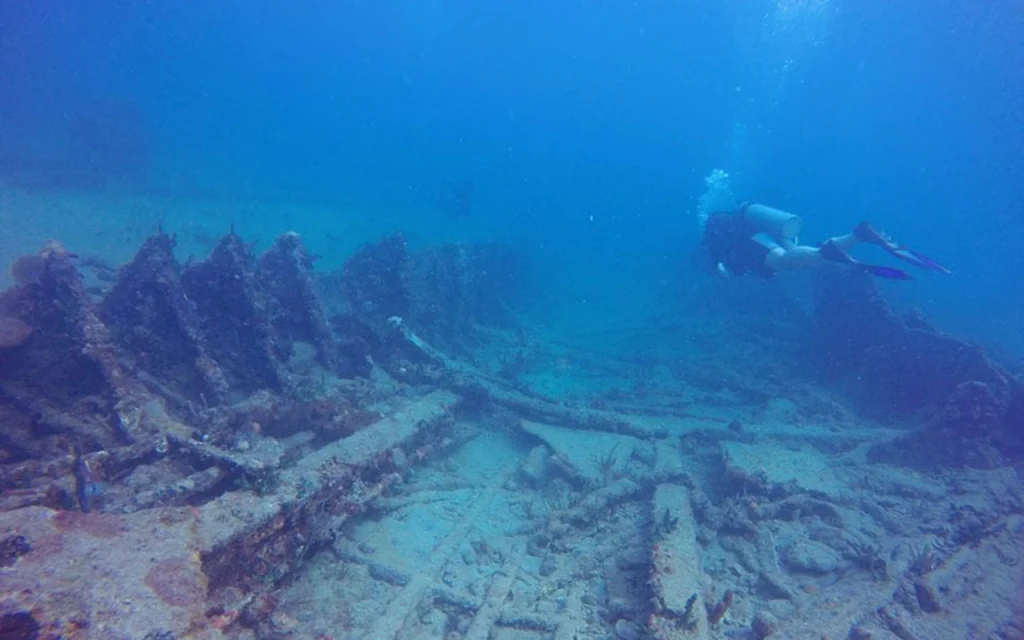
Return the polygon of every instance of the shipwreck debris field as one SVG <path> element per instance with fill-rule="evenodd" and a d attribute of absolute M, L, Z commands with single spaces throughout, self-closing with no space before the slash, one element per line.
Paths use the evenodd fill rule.
<path fill-rule="evenodd" d="M 298 236 L 285 234 L 260 256 L 231 233 L 202 261 L 181 264 L 173 257 L 174 238 L 162 233 L 150 237 L 132 262 L 114 270 L 83 260 L 55 244 L 20 260 L 14 285 L 0 299 L 0 635 L 13 638 L 500 639 L 1018 638 L 1023 636 L 1024 495 L 1019 476 L 1022 384 L 976 349 L 915 320 L 898 317 L 865 285 L 857 312 L 883 318 L 887 329 L 864 344 L 836 341 L 834 322 L 812 337 L 841 344 L 828 367 L 864 374 L 865 386 L 846 395 L 812 377 L 789 376 L 785 359 L 806 355 L 758 340 L 753 326 L 717 343 L 706 323 L 681 317 L 671 331 L 704 335 L 706 345 L 654 359 L 580 348 L 522 319 L 523 269 L 514 252 L 500 245 L 451 245 L 410 253 L 398 235 L 362 249 L 338 272 L 317 273 Z M 816 301 L 824 314 L 850 302 L 825 281 Z M 883 399 L 901 411 L 873 415 L 863 398 Z"/>

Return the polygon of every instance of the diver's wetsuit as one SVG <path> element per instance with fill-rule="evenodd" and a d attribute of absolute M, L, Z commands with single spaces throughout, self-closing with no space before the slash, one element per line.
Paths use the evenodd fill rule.
<path fill-rule="evenodd" d="M 712 271 L 717 270 L 719 264 L 723 265 L 731 275 L 740 276 L 750 273 L 765 278 L 772 278 L 777 273 L 766 265 L 765 260 L 772 249 L 754 237 L 763 232 L 759 226 L 743 214 L 745 207 L 741 207 L 735 212 L 717 212 L 710 215 L 706 223 L 703 240 L 709 265 Z"/>

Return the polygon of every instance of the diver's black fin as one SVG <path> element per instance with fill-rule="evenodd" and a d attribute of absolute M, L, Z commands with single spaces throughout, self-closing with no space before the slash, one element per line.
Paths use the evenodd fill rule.
<path fill-rule="evenodd" d="M 844 264 L 855 265 L 859 263 L 853 258 L 833 240 L 828 240 L 820 245 L 819 249 L 821 257 L 828 261 Z"/>
<path fill-rule="evenodd" d="M 921 253 L 904 247 L 899 247 L 889 252 L 896 257 L 923 269 L 947 275 L 953 273 L 949 269 Z"/>

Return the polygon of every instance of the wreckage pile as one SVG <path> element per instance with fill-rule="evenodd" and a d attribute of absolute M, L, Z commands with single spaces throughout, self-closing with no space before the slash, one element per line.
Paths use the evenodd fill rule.
<path fill-rule="evenodd" d="M 349 261 L 343 273 L 318 280 L 297 234 L 285 234 L 258 258 L 236 234 L 225 235 L 206 260 L 180 265 L 174 255 L 174 238 L 162 232 L 150 237 L 98 300 L 86 286 L 76 257 L 55 243 L 15 263 L 16 285 L 0 297 L 0 409 L 4 425 L 0 438 L 4 458 L 0 478 L 6 491 L 0 510 L 34 504 L 89 511 L 96 502 L 125 513 L 139 507 L 111 486 L 138 465 L 173 447 L 191 451 L 193 465 L 252 475 L 258 465 L 235 453 L 240 435 L 287 437 L 312 426 L 324 441 L 353 432 L 374 419 L 365 409 L 368 377 L 375 362 L 388 370 L 395 363 L 424 362 L 423 354 L 410 346 L 387 320 L 402 316 L 437 343 L 450 346 L 471 336 L 474 325 L 508 322 L 508 311 L 497 292 L 508 292 L 514 254 L 499 245 L 446 246 L 409 256 L 399 235 L 366 248 Z M 176 492 L 174 503 L 183 504 L 211 486 L 205 481 L 192 492 Z M 394 370 L 410 380 L 417 370 L 413 366 Z"/>
<path fill-rule="evenodd" d="M 97 289 L 88 262 L 53 244 L 15 264 L 15 286 L 0 297 L 0 578 L 0 631 L 26 638 L 317 637 L 295 617 L 311 605 L 301 591 L 303 568 L 347 566 L 347 583 L 370 592 L 366 611 L 332 622 L 334 637 L 445 637 L 588 638 L 593 637 L 718 638 L 728 635 L 795 637 L 819 608 L 818 591 L 840 603 L 839 589 L 857 588 L 827 630 L 860 638 L 885 627 L 902 638 L 934 618 L 907 619 L 960 606 L 943 591 L 955 577 L 941 563 L 968 546 L 996 558 L 1022 523 L 1004 516 L 1018 508 L 1009 494 L 984 515 L 963 498 L 939 506 L 942 484 L 856 467 L 855 453 L 919 467 L 949 463 L 990 467 L 1019 453 L 1020 384 L 974 350 L 915 321 L 895 318 L 869 287 L 823 282 L 818 305 L 822 317 L 873 314 L 871 337 L 822 322 L 817 337 L 831 346 L 829 365 L 839 374 L 864 370 L 880 378 L 865 394 L 928 415 L 917 430 L 808 429 L 771 418 L 775 399 L 750 392 L 750 406 L 697 407 L 681 402 L 678 392 L 653 393 L 643 402 L 616 394 L 580 404 L 545 398 L 503 374 L 471 363 L 480 325 L 521 335 L 512 312 L 524 273 L 515 253 L 500 245 L 449 245 L 411 253 L 399 235 L 362 248 L 336 273 L 316 274 L 298 236 L 287 233 L 259 256 L 234 233 L 224 237 L 205 261 L 178 263 L 173 237 L 161 232 L 148 239 L 133 260 Z M 458 516 L 420 567 L 381 557 L 355 525 L 394 515 L 395 528 L 417 507 L 431 515 L 438 501 Z M 427 469 L 475 439 L 492 452 L 505 437 L 513 452 L 478 485 Z M 806 400 L 803 420 L 833 420 L 812 390 L 794 385 L 792 397 Z M 922 533 L 886 511 L 908 509 L 921 523 L 950 521 Z M 929 439 L 915 458 L 905 457 L 906 440 Z M 733 387 L 762 388 L 765 381 L 736 377 Z M 509 505 L 522 505 L 522 521 L 506 522 Z M 927 381 L 909 370 L 928 357 Z M 498 521 L 509 529 L 485 538 Z M 290 592 L 302 602 L 289 611 Z"/>
<path fill-rule="evenodd" d="M 839 269 L 821 274 L 816 289 L 816 323 L 814 331 L 814 352 L 822 369 L 832 375 L 856 379 L 854 400 L 866 412 L 882 418 L 924 416 L 918 427 L 896 441 L 874 448 L 872 459 L 936 470 L 948 466 L 994 467 L 1024 455 L 1024 383 L 990 360 L 981 347 L 943 334 L 917 313 L 897 314 L 889 307 L 868 275 Z"/>
<path fill-rule="evenodd" d="M 395 236 L 361 251 L 338 277 L 317 277 L 297 234 L 285 234 L 259 257 L 234 232 L 223 237 L 207 259 L 182 265 L 174 258 L 174 237 L 162 232 L 150 237 L 105 290 L 89 285 L 90 267 L 102 261 L 80 259 L 56 242 L 14 264 L 15 286 L 0 296 L 0 512 L 31 514 L 58 524 L 62 513 L 79 514 L 76 523 L 177 506 L 217 510 L 217 499 L 240 494 L 277 497 L 276 517 L 287 517 L 302 541 L 280 540 L 281 524 L 249 513 L 262 527 L 248 522 L 203 536 L 187 530 L 184 549 L 203 554 L 203 574 L 211 586 L 250 583 L 256 575 L 270 585 L 304 557 L 303 551 L 332 536 L 330 523 L 358 512 L 366 501 L 380 493 L 396 466 L 390 457 L 451 440 L 453 396 L 428 389 L 400 389 L 437 372 L 422 351 L 409 344 L 388 318 L 403 313 L 440 341 L 469 340 L 477 323 L 507 323 L 508 308 L 495 297 L 508 294 L 513 253 L 501 245 L 447 246 L 407 256 L 403 238 Z M 4 611 L 33 609 L 43 616 L 42 593 L 25 591 L 23 601 L 1 602 Z M 4 554 L 16 559 L 33 546 L 25 536 L 4 537 Z M 286 475 L 290 480 L 287 499 L 279 496 Z"/>

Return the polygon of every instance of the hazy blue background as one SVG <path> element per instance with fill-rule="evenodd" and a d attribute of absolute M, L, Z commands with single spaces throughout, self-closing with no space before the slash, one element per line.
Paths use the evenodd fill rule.
<path fill-rule="evenodd" d="M 496 0 L 179 1 L 173 2 L 6 0 L 0 3 L 0 174 L 52 174 L 85 164 L 91 173 L 56 181 L 52 187 L 140 190 L 166 195 L 346 203 L 372 216 L 379 207 L 404 207 L 422 213 L 447 179 L 474 181 L 474 223 L 528 248 L 552 275 L 550 284 L 583 312 L 627 307 L 688 272 L 687 258 L 697 237 L 693 211 L 705 175 L 716 166 L 731 172 L 740 195 L 804 214 L 807 240 L 843 231 L 865 216 L 956 269 L 955 278 L 925 278 L 899 290 L 960 334 L 1024 347 L 1021 299 L 1024 186 L 1024 14 L 1016 0 L 888 2 L 882 0 L 669 2 Z M 438 214 L 438 226 L 465 224 Z M 267 229 L 286 226 L 268 218 Z"/>

